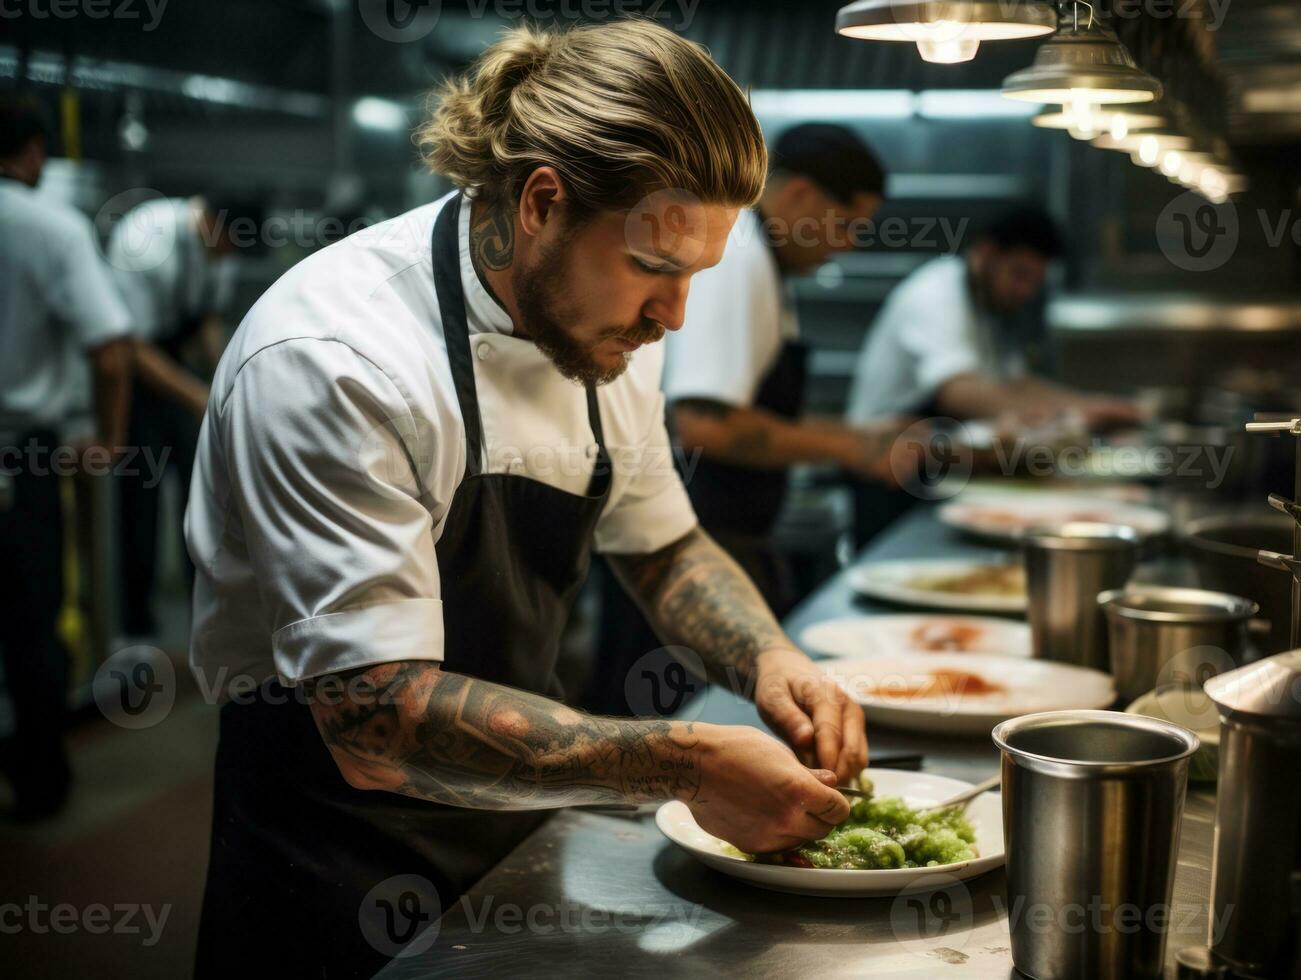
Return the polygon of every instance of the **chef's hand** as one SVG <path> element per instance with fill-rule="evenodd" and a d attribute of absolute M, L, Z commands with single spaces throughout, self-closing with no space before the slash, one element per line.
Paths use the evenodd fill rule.
<path fill-rule="evenodd" d="M 896 488 L 917 472 L 924 458 L 929 438 L 929 427 L 917 418 L 903 416 L 848 430 L 847 451 L 841 462 L 847 469 L 861 477 Z"/>
<path fill-rule="evenodd" d="M 860 774 L 869 759 L 864 715 L 860 707 L 803 653 L 793 648 L 774 648 L 758 657 L 755 699 L 761 718 L 791 746 L 806 765 L 831 770 L 841 785 Z"/>
<path fill-rule="evenodd" d="M 770 736 L 750 726 L 700 725 L 698 752 L 699 784 L 685 801 L 703 830 L 751 854 L 786 850 L 823 837 L 850 814 L 848 800 L 834 789 L 837 777 L 831 771 L 807 769 L 791 751 Z"/>

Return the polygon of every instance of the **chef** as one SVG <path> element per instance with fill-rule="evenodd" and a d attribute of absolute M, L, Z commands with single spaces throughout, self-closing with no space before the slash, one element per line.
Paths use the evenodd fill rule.
<path fill-rule="evenodd" d="M 263 975 L 368 976 L 424 933 L 418 930 L 536 827 L 546 809 L 573 804 L 682 799 L 704 828 L 750 850 L 769 851 L 822 835 L 849 811 L 834 787 L 866 762 L 864 718 L 786 638 L 750 581 L 699 527 L 668 456 L 659 390 L 661 337 L 680 326 L 690 276 L 718 262 L 737 212 L 758 198 L 767 166 L 760 131 L 743 95 L 700 48 L 645 20 L 550 33 L 520 27 L 485 51 L 468 77 L 448 82 L 418 137 L 433 167 L 453 180 L 458 192 L 324 249 L 289 272 L 253 307 L 220 361 L 202 431 L 186 534 L 197 569 L 192 663 L 202 681 L 223 690 L 210 867 L 198 947 L 198 976 L 230 976 L 254 961 Z M 751 694 L 782 743 L 751 727 L 590 717 L 555 701 L 557 641 L 594 546 L 610 556 L 655 623 L 708 664 L 715 677 Z"/>
<path fill-rule="evenodd" d="M 122 445 L 130 385 L 129 319 L 100 254 L 93 225 L 83 214 L 36 191 L 47 159 L 47 131 L 39 106 L 16 97 L 0 98 L 0 452 L 0 555 L 0 641 L 7 689 L 13 702 L 14 738 L 1 763 L 16 792 L 16 816 L 29 821 L 50 817 L 64 807 L 71 777 L 62 737 L 68 698 L 66 653 L 56 637 L 56 624 L 63 597 L 63 513 L 59 472 L 73 450 L 66 427 L 80 403 L 93 401 L 97 425 L 91 444 L 78 447 L 85 463 L 106 468 L 111 462 L 108 448 Z M 85 358 L 93 380 L 93 399 L 69 369 L 75 358 Z"/>
<path fill-rule="evenodd" d="M 867 334 L 857 364 L 847 414 L 849 421 L 861 423 L 902 412 L 966 419 L 1007 419 L 1015 423 L 1039 423 L 1068 414 L 1077 416 L 1090 430 L 1138 422 L 1136 407 L 1126 400 L 1077 392 L 1030 375 L 1010 321 L 1040 296 L 1050 263 L 1062 253 L 1061 238 L 1051 218 L 1036 206 L 1019 206 L 1001 214 L 980 231 L 964 254 L 940 256 L 919 267 L 901 282 L 889 296 Z"/>
<path fill-rule="evenodd" d="M 189 488 L 198 428 L 208 400 L 207 378 L 217 363 L 225 339 L 220 317 L 232 300 L 237 270 L 235 254 L 244 237 L 256 235 L 257 216 L 249 207 L 191 197 L 150 199 L 129 210 L 115 226 L 106 250 L 116 283 L 132 317 L 136 373 L 129 427 L 129 444 L 149 451 L 177 476 L 179 505 L 172 518 L 177 527 Z M 156 633 L 151 605 L 156 565 L 161 488 L 157 472 L 119 480 L 119 507 L 123 537 L 119 558 L 125 635 L 142 642 Z"/>

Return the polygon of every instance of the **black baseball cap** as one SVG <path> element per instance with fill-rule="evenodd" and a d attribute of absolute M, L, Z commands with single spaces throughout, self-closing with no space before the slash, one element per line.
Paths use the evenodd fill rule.
<path fill-rule="evenodd" d="M 885 173 L 879 161 L 866 144 L 849 128 L 834 123 L 813 122 L 794 125 L 781 133 L 770 153 L 771 166 L 774 173 L 799 174 L 811 179 L 825 191 L 844 203 L 850 203 L 857 192 L 884 195 Z"/>

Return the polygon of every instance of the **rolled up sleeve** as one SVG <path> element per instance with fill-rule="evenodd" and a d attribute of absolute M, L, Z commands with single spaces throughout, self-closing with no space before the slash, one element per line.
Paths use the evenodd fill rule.
<path fill-rule="evenodd" d="M 278 675 L 286 683 L 357 667 L 402 660 L 442 660 L 443 622 L 431 513 L 417 461 L 431 459 L 433 435 L 429 423 L 418 421 L 400 389 L 382 369 L 339 341 L 297 338 L 258 351 L 239 370 L 218 411 L 235 500 L 263 612 L 272 630 L 272 653 Z"/>

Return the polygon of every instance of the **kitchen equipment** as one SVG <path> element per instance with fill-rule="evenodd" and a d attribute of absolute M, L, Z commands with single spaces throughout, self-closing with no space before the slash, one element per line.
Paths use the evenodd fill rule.
<path fill-rule="evenodd" d="M 935 805 L 920 811 L 923 815 L 961 805 L 962 811 L 966 811 L 974 800 L 985 793 L 1001 786 L 1001 774 L 996 774 L 962 792 Z"/>
<path fill-rule="evenodd" d="M 1291 911 L 1293 877 L 1301 870 L 1301 652 L 1294 650 L 1210 679 L 1205 690 L 1220 709 L 1221 745 L 1213 859 L 1210 936 L 1213 959 L 1228 966 L 1233 973 L 1261 977 L 1285 977 L 1295 965 L 1296 947 Z"/>
<path fill-rule="evenodd" d="M 1033 657 L 1108 671 L 1106 624 L 1096 602 L 1099 592 L 1125 585 L 1138 559 L 1139 535 L 1129 526 L 1087 522 L 1071 522 L 1052 528 L 1038 529 L 1027 534 L 1023 540 Z"/>
<path fill-rule="evenodd" d="M 1146 717 L 1110 711 L 1058 711 L 1013 718 L 994 729 L 992 738 L 1002 753 L 1003 802 L 1012 957 L 1018 971 L 1037 980 L 1120 980 L 1161 975 L 1189 760 L 1199 746 L 1196 736 L 1179 726 Z"/>
<path fill-rule="evenodd" d="M 1162 586 L 1132 586 L 1099 594 L 1096 600 L 1106 615 L 1110 639 L 1111 669 L 1119 696 L 1127 703 L 1155 688 L 1174 683 L 1203 685 L 1207 678 L 1241 665 L 1248 646 L 1247 623 L 1259 611 L 1256 603 L 1239 596 L 1205 590 Z"/>
<path fill-rule="evenodd" d="M 1294 524 L 1291 545 L 1288 554 L 1262 549 L 1257 555 L 1260 563 L 1291 573 L 1289 649 L 1301 648 L 1301 509 L 1295 501 L 1301 494 L 1301 450 L 1294 446 L 1294 498 L 1290 500 L 1272 492 L 1267 500 L 1273 508 L 1291 518 Z M 1278 435 L 1284 433 L 1301 437 L 1301 418 L 1294 417 L 1285 421 L 1260 421 L 1246 423 L 1247 432 Z"/>
<path fill-rule="evenodd" d="M 709 867 L 746 883 L 777 891 L 828 897 L 892 896 L 906 891 L 911 897 L 927 890 L 945 890 L 960 881 L 979 876 L 1004 864 L 1003 810 L 998 796 L 985 794 L 973 801 L 966 815 L 975 830 L 977 859 L 968 862 L 926 867 L 877 870 L 851 870 L 808 868 L 763 864 L 747 860 L 723 841 L 701 829 L 687 805 L 679 801 L 664 803 L 656 813 L 656 825 L 664 836 Z M 971 787 L 964 781 L 922 772 L 904 772 L 873 766 L 864 773 L 873 783 L 877 796 L 900 796 L 912 807 L 928 807 Z"/>
<path fill-rule="evenodd" d="M 1180 534 L 1182 549 L 1196 569 L 1199 583 L 1203 588 L 1242 595 L 1257 602 L 1260 608 L 1260 619 L 1270 626 L 1267 634 L 1253 635 L 1254 642 L 1267 654 L 1290 649 L 1291 579 L 1258 562 L 1258 554 L 1262 549 L 1272 552 L 1291 551 L 1294 522 L 1287 515 L 1264 512 L 1251 514 L 1239 513 L 1210 515 L 1189 521 Z"/>

